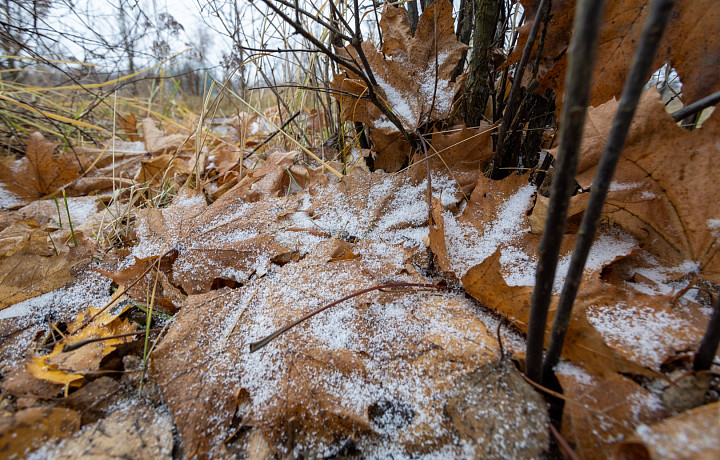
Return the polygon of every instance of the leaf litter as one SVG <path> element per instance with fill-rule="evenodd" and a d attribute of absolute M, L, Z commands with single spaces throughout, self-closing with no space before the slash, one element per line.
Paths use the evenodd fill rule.
<path fill-rule="evenodd" d="M 0 284 L 0 347 L 6 414 L 0 427 L 0 439 L 14 452 L 45 458 L 60 449 L 70 456 L 89 451 L 144 457 L 306 456 L 540 458 L 549 444 L 547 405 L 503 355 L 522 363 L 529 302 L 547 201 L 525 174 L 493 182 L 479 173 L 492 156 L 488 126 L 429 133 L 433 223 L 428 224 L 425 159 L 412 156 L 393 125 L 360 95 L 368 88 L 340 73 L 332 84 L 348 92 L 339 97 L 345 119 L 372 125 L 377 167 L 396 174 L 357 168 L 339 181 L 324 168 L 305 162 L 301 153 L 271 148 L 260 156 L 242 150 L 262 128 L 246 113 L 231 123 L 240 142 L 203 146 L 198 158 L 193 137 L 174 128 L 162 133 L 151 118 L 142 121 L 143 137 L 130 116 L 122 126 L 131 142 L 112 140 L 103 149 L 77 149 L 85 174 L 81 178 L 67 153 L 54 154 L 55 144 L 33 134 L 27 156 L 2 174 L 3 187 L 25 202 L 65 190 L 74 197 L 94 192 L 99 200 L 68 199 L 69 213 L 53 212 L 51 200 L 38 201 L 0 221 L 3 274 Z M 701 290 L 717 281 L 717 220 L 711 210 L 718 190 L 712 184 L 717 113 L 698 130 L 686 132 L 671 123 L 653 89 L 643 96 L 583 279 L 562 360 L 555 370 L 564 398 L 562 433 L 584 459 L 610 456 L 615 448 L 642 445 L 663 454 L 670 448 L 651 445 L 671 422 L 670 373 L 697 345 L 711 310 Z M 428 8 L 413 38 L 403 9 L 389 8 L 383 13 L 384 49 L 363 43 L 386 99 L 408 130 L 449 115 L 455 90 L 448 77 L 464 47 L 453 36 L 450 7 L 441 2 L 437 9 L 439 79 L 434 85 L 435 36 L 425 41 L 434 22 L 435 6 Z M 617 104 L 610 95 L 589 111 L 578 178 L 582 191 L 574 197 L 553 294 L 556 302 L 604 139 Z M 138 309 L 159 309 L 173 319 L 142 316 L 142 327 L 159 326 L 164 331 L 145 340 L 152 352 L 146 364 L 141 340 L 119 339 L 75 355 L 49 352 L 71 342 L 78 322 L 109 303 L 114 286 L 131 298 L 114 307 L 103 326 L 114 324 L 121 329 L 85 329 L 95 339 L 138 329 Z M 354 297 L 296 326 L 254 354 L 248 345 L 318 307 L 368 287 L 394 283 L 435 283 L 448 282 L 445 291 L 377 291 Z M 220 180 L 190 188 L 183 186 L 200 159 Z M 74 248 L 61 220 L 79 221 L 81 248 Z M 37 359 L 56 365 L 59 379 L 30 370 Z M 708 425 L 712 406 L 677 423 Z M 48 420 L 42 433 L 23 432 L 21 420 Z M 563 34 L 550 29 L 546 50 L 563 49 Z M 434 250 L 439 271 L 427 272 L 427 246 Z M 118 172 L 137 188 L 117 193 Z M 33 166 L 32 159 L 43 156 L 56 170 Z M 19 189 L 23 174 L 31 178 L 30 188 Z M 543 84 L 553 84 L 551 67 Z"/>

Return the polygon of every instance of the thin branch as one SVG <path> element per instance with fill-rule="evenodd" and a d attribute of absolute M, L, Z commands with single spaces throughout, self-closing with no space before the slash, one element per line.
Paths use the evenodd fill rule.
<path fill-rule="evenodd" d="M 300 115 L 301 111 L 298 111 L 287 120 L 275 131 L 268 136 L 264 141 L 254 148 L 251 153 L 255 153 L 258 150 L 265 145 L 279 133 L 283 131 L 285 127 L 293 121 L 296 117 Z"/>
<path fill-rule="evenodd" d="M 720 102 L 720 91 L 718 91 L 676 111 L 671 114 L 672 118 L 677 122 L 702 110 L 719 102 Z"/>
<path fill-rule="evenodd" d="M 77 342 L 64 345 L 62 352 L 68 352 L 73 351 L 86 345 L 97 342 L 138 335 L 142 335 L 148 333 L 152 333 L 161 332 L 164 328 L 157 328 L 155 329 L 143 330 L 104 337 L 94 338 L 84 340 Z"/>
<path fill-rule="evenodd" d="M 534 43 L 538 34 L 548 0 L 542 0 L 538 8 L 518 66 L 515 73 L 514 79 L 503 115 L 503 121 L 498 132 L 498 139 L 496 151 L 491 162 L 491 177 L 495 176 L 501 164 L 504 153 L 505 133 L 509 130 L 515 114 L 515 110 L 522 85 L 522 79 L 530 57 Z"/>

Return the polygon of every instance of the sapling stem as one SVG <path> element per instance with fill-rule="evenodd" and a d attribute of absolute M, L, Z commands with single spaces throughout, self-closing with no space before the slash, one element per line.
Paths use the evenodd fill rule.
<path fill-rule="evenodd" d="M 645 84 L 649 77 L 655 53 L 671 11 L 674 0 L 655 0 L 643 29 L 639 44 L 636 50 L 612 126 L 592 185 L 590 198 L 584 214 L 553 323 L 546 357 L 543 366 L 542 382 L 547 383 L 553 373 L 553 369 L 559 360 L 570 320 L 573 304 L 579 288 L 587 259 L 594 240 L 610 185 L 637 106 Z"/>
<path fill-rule="evenodd" d="M 569 52 L 569 60 L 565 83 L 566 87 L 564 106 L 562 114 L 561 137 L 544 232 L 538 249 L 539 257 L 529 319 L 526 358 L 526 375 L 535 382 L 540 382 L 541 377 L 545 327 L 559 251 L 565 227 L 569 200 L 573 192 L 578 159 L 578 155 L 589 97 L 593 66 L 595 61 L 596 45 L 604 8 L 604 0 L 580 0 L 577 6 Z"/>
<path fill-rule="evenodd" d="M 504 151 L 505 135 L 512 123 L 514 116 L 516 103 L 519 96 L 522 79 L 530 57 L 531 52 L 542 22 L 545 8 L 548 0 L 542 0 L 538 8 L 521 57 L 508 98 L 506 107 L 503 116 L 503 120 L 498 132 L 498 139 L 496 151 L 491 162 L 492 169 L 491 173 L 491 177 L 495 176 L 500 167 Z"/>

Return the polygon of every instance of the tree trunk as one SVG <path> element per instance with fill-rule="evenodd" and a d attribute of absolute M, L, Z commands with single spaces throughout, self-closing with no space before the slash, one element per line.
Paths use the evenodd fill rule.
<path fill-rule="evenodd" d="M 492 70 L 490 62 L 490 54 L 495 39 L 496 23 L 500 6 L 497 0 L 474 0 L 475 21 L 472 53 L 464 95 L 464 118 L 467 126 L 478 126 L 483 117 L 488 98 L 492 87 L 490 76 Z"/>
<path fill-rule="evenodd" d="M 414 35 L 419 19 L 417 0 L 410 0 L 407 4 L 407 6 L 409 21 L 412 34 Z"/>
<path fill-rule="evenodd" d="M 473 4 L 472 0 L 461 0 L 459 9 L 457 30 L 456 34 L 460 42 L 467 45 L 469 44 L 473 28 Z M 462 57 L 458 63 L 452 74 L 451 81 L 455 81 L 462 73 L 464 67 L 467 54 L 467 50 L 462 52 Z"/>

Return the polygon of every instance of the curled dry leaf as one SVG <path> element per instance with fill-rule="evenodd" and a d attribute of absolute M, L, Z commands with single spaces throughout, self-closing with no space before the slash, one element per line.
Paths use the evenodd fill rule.
<path fill-rule="evenodd" d="M 180 133 L 166 135 L 158 129 L 154 121 L 150 118 L 145 118 L 142 123 L 144 134 L 146 150 L 155 155 L 169 154 L 171 155 L 176 154 L 179 149 L 183 148 L 188 149 L 192 149 L 193 145 L 189 143 L 189 136 Z"/>
<path fill-rule="evenodd" d="M 187 161 L 173 154 L 162 154 L 151 158 L 141 160 L 140 164 L 140 168 L 134 178 L 135 181 L 141 183 L 148 183 L 155 186 L 163 184 L 170 179 L 175 179 L 175 182 L 181 182 L 192 172 L 194 161 L 192 160 Z"/>
<path fill-rule="evenodd" d="M 117 317 L 130 307 L 129 303 L 119 302 L 117 307 L 102 313 L 80 331 L 71 334 L 58 343 L 50 354 L 33 356 L 27 363 L 28 370 L 35 378 L 69 386 L 77 386 L 81 384 L 85 373 L 98 369 L 102 358 L 112 352 L 117 345 L 135 340 L 131 337 L 115 338 L 92 343 L 72 351 L 66 352 L 62 351 L 64 345 L 75 343 L 91 338 L 108 337 L 135 331 L 135 326 L 127 319 L 122 320 Z M 97 313 L 100 309 L 92 307 L 78 315 L 68 327 L 68 331 L 76 331 L 84 321 Z"/>
<path fill-rule="evenodd" d="M 637 426 L 633 436 L 629 437 L 626 442 L 620 446 L 618 459 L 649 459 L 656 460 L 685 459 L 714 459 L 720 457 L 720 402 L 716 402 L 696 408 L 654 424 Z"/>
<path fill-rule="evenodd" d="M 71 152 L 62 152 L 56 157 L 53 153 L 58 144 L 45 138 L 41 133 L 35 132 L 29 137 L 25 156 L 7 168 L 0 167 L 0 181 L 4 182 L 7 189 L 22 199 L 34 199 L 49 195 L 56 192 L 61 188 L 79 177 L 81 172 L 77 161 Z"/>
<path fill-rule="evenodd" d="M 653 64 L 657 70 L 667 62 L 676 69 L 683 83 L 683 100 L 687 104 L 720 90 L 720 74 L 716 71 L 720 65 L 720 39 L 714 34 L 708 34 L 707 30 L 715 30 L 720 22 L 720 13 L 714 0 L 676 1 Z M 631 65 L 632 59 L 650 8 L 649 0 L 616 0 L 608 2 L 600 31 L 596 61 L 593 72 L 590 105 L 597 106 L 613 98 L 619 98 Z M 541 71 L 538 77 L 541 88 L 555 90 L 558 106 L 562 99 L 568 58 L 567 54 L 577 1 L 568 0 L 554 0 L 551 7 L 551 20 L 544 38 L 544 45 L 541 56 Z M 518 45 L 508 60 L 508 64 L 518 63 L 531 26 L 530 20 L 520 30 Z M 540 0 L 522 0 L 527 18 L 534 18 Z M 537 41 L 531 61 L 536 57 Z"/>

